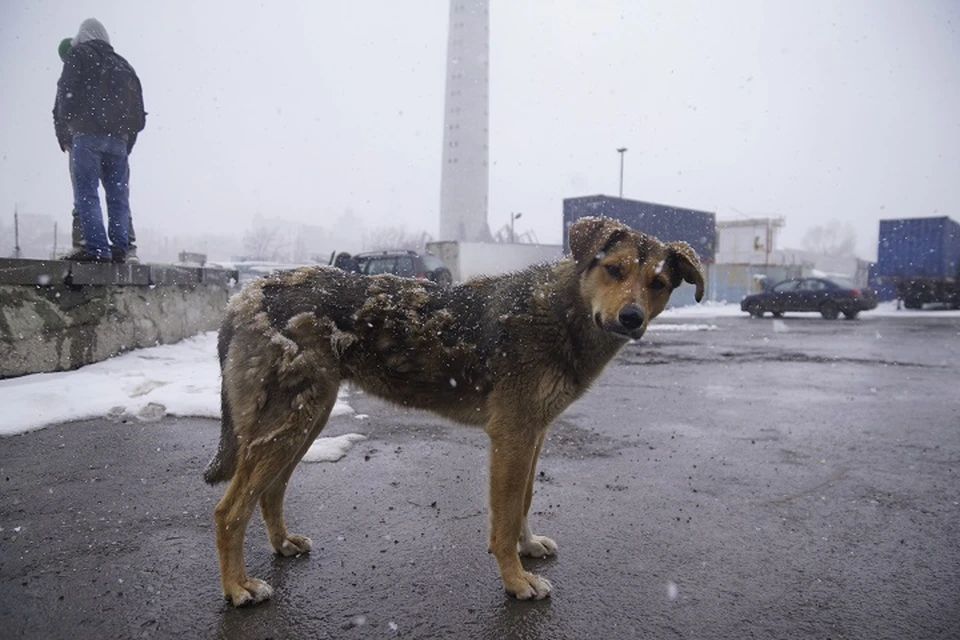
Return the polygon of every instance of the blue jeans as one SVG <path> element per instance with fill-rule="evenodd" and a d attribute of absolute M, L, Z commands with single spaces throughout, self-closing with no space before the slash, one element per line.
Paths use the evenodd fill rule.
<path fill-rule="evenodd" d="M 112 250 L 124 252 L 128 251 L 128 221 L 130 216 L 128 182 L 129 173 L 126 141 L 121 138 L 97 134 L 78 134 L 73 137 L 71 155 L 71 165 L 74 193 L 74 205 L 81 222 L 85 250 L 104 258 L 110 258 Z M 98 190 L 101 177 L 106 195 L 108 219 L 108 233 L 105 232 Z"/>

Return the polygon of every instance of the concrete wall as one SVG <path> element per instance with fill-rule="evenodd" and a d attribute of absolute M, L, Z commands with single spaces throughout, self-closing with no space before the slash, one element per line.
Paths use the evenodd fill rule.
<path fill-rule="evenodd" d="M 56 261 L 0 260 L 0 378 L 43 372 L 62 371 L 101 361 L 128 350 L 175 342 L 186 337 L 217 328 L 236 282 L 236 273 L 223 270 L 154 265 L 79 265 Z"/>

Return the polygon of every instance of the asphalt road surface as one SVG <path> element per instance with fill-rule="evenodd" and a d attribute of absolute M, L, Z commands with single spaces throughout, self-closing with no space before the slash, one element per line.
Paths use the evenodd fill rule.
<path fill-rule="evenodd" d="M 210 514 L 223 489 L 205 486 L 199 477 L 219 438 L 217 421 L 167 418 L 155 423 L 76 422 L 0 440 L 0 635 L 5 638 L 532 638 L 608 640 L 622 638 L 933 639 L 960 638 L 960 318 L 930 314 L 919 318 L 864 317 L 857 321 L 825 321 L 813 316 L 781 320 L 736 318 L 681 321 L 697 331 L 652 331 L 639 343 L 627 346 L 590 393 L 555 422 L 541 459 L 531 518 L 534 532 L 555 538 L 561 549 L 555 559 L 525 563 L 554 583 L 553 597 L 541 602 L 517 602 L 503 593 L 494 561 L 486 552 L 486 445 L 484 433 L 354 394 L 348 401 L 366 420 L 348 416 L 333 420 L 324 435 L 358 432 L 368 435 L 339 462 L 302 465 L 293 477 L 286 508 L 290 530 L 312 536 L 315 548 L 309 556 L 282 559 L 271 554 L 259 519 L 251 526 L 246 543 L 248 570 L 275 586 L 275 599 L 257 607 L 235 611 L 221 598 Z"/>

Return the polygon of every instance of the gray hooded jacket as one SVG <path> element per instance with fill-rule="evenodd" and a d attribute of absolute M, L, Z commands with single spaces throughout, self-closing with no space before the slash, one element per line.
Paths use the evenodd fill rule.
<path fill-rule="evenodd" d="M 100 39 L 110 45 L 110 39 L 106 29 L 100 21 L 94 18 L 90 18 L 85 20 L 80 26 L 77 35 L 73 38 L 72 45 L 75 46 L 82 43 Z"/>

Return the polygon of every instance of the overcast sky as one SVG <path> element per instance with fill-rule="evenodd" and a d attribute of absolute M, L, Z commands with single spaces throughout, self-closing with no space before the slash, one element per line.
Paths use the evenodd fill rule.
<path fill-rule="evenodd" d="M 494 231 L 519 210 L 518 231 L 532 228 L 542 242 L 560 242 L 563 197 L 618 192 L 620 146 L 626 146 L 624 196 L 717 212 L 718 219 L 774 215 L 787 217 L 782 243 L 797 248 L 807 228 L 839 219 L 855 227 L 860 255 L 873 259 L 879 218 L 944 215 L 960 220 L 960 2 L 945 0 L 655 2 L 635 0 L 491 0 L 490 225 Z M 72 202 L 66 156 L 59 151 L 50 116 L 61 66 L 56 46 L 89 16 L 102 20 L 117 51 L 134 65 L 143 83 L 148 120 L 132 157 L 132 204 L 138 227 L 202 233 L 234 228 L 241 234 L 257 214 L 328 226 L 350 208 L 370 227 L 400 225 L 437 234 L 448 1 L 444 0 L 328 0 L 314 2 L 3 0 L 0 4 L 0 213 L 7 221 L 16 204 L 21 211 L 68 217 Z"/>

